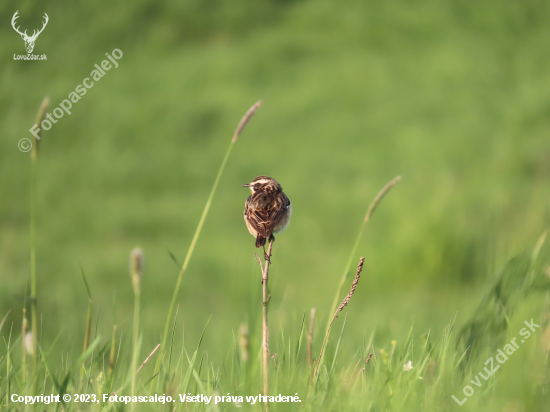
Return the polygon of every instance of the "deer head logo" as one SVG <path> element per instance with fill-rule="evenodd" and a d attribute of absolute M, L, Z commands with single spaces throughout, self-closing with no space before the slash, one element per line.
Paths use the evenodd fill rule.
<path fill-rule="evenodd" d="M 34 29 L 32 37 L 27 35 L 26 30 L 22 33 L 16 25 L 16 21 L 18 17 L 18 11 L 16 11 L 12 19 L 12 26 L 16 32 L 20 34 L 23 39 L 25 43 L 25 47 L 28 54 L 32 53 L 36 40 L 39 34 L 43 31 L 47 24 L 49 20 L 48 16 L 45 12 L 45 20 L 42 27 L 39 31 L 35 30 Z"/>

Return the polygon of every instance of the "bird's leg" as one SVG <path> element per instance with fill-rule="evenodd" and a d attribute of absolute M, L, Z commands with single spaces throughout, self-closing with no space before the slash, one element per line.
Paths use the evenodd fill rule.
<path fill-rule="evenodd" d="M 270 256 L 266 253 L 265 248 L 265 243 L 264 246 L 264 257 L 265 261 L 269 261 L 270 264 Z M 275 238 L 273 234 L 271 234 L 267 240 L 267 242 L 274 242 Z"/>

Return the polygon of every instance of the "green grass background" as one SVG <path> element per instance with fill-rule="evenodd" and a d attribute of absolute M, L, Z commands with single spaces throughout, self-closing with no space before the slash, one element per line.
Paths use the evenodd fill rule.
<path fill-rule="evenodd" d="M 238 140 L 218 190 L 179 295 L 178 329 L 184 323 L 187 342 L 196 342 L 211 315 L 203 346 L 214 363 L 221 361 L 241 322 L 248 322 L 252 333 L 259 333 L 260 276 L 253 243 L 241 216 L 248 190 L 239 186 L 264 173 L 278 180 L 294 204 L 291 225 L 275 242 L 270 286 L 272 351 L 277 352 L 279 330 L 296 338 L 303 312 L 318 308 L 314 350 L 318 353 L 334 293 L 368 204 L 383 185 L 397 175 L 404 177 L 373 214 L 353 263 L 366 256 L 363 277 L 349 307 L 339 363 L 354 364 L 360 343 L 376 331 L 374 344 L 389 351 L 392 339 L 403 344 L 414 321 L 414 339 L 428 332 L 439 336 L 454 315 L 458 328 L 466 323 L 500 270 L 513 255 L 532 248 L 549 224 L 550 129 L 550 5 L 543 1 L 327 1 L 253 0 L 164 2 L 10 1 L 0 2 L 0 127 L 0 317 L 12 309 L 1 335 L 20 330 L 23 300 L 29 280 L 29 232 L 30 158 L 16 148 L 20 138 L 27 137 L 42 97 L 51 97 L 50 113 L 116 47 L 124 52 L 117 69 L 110 69 L 52 129 L 42 134 L 38 170 L 37 255 L 38 300 L 42 344 L 52 350 L 54 365 L 67 355 L 77 357 L 84 338 L 87 297 L 80 270 L 85 270 L 94 300 L 94 328 L 106 343 L 115 323 L 125 339 L 131 336 L 133 298 L 127 258 L 134 245 L 145 251 L 142 300 L 143 353 L 159 343 L 178 271 L 167 250 L 183 261 L 218 168 L 239 119 L 257 99 L 264 103 Z M 535 396 L 516 387 L 513 382 L 543 381 L 548 364 L 534 378 L 526 350 L 491 389 L 501 394 L 495 410 L 525 410 Z M 33 52 L 47 55 L 47 61 L 14 61 L 13 54 L 25 54 L 23 42 L 10 26 L 11 15 L 19 9 L 21 28 L 39 28 L 44 11 L 51 17 Z M 541 315 L 543 294 L 536 294 L 510 321 L 516 324 Z M 537 351 L 545 348 L 541 331 Z"/>

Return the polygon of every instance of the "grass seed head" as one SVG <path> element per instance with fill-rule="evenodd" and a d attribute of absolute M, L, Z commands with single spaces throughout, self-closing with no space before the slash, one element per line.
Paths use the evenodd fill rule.
<path fill-rule="evenodd" d="M 143 252 L 141 248 L 137 247 L 132 250 L 130 257 L 130 274 L 135 288 L 139 288 L 139 286 L 142 274 L 143 262 Z"/>
<path fill-rule="evenodd" d="M 365 258 L 361 257 L 357 270 L 356 275 L 349 292 L 340 305 L 337 310 L 337 312 L 342 311 L 346 305 L 347 305 L 354 293 L 358 283 L 363 266 Z"/>
<path fill-rule="evenodd" d="M 263 101 L 259 101 L 253 105 L 247 112 L 243 117 L 239 123 L 232 139 L 233 144 L 234 143 L 242 132 L 248 122 L 255 113 L 260 106 L 262 102 Z"/>

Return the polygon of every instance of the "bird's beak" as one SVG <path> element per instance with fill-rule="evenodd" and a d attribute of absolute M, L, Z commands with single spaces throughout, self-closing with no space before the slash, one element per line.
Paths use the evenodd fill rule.
<path fill-rule="evenodd" d="M 242 187 L 250 187 L 250 184 L 243 184 Z"/>

